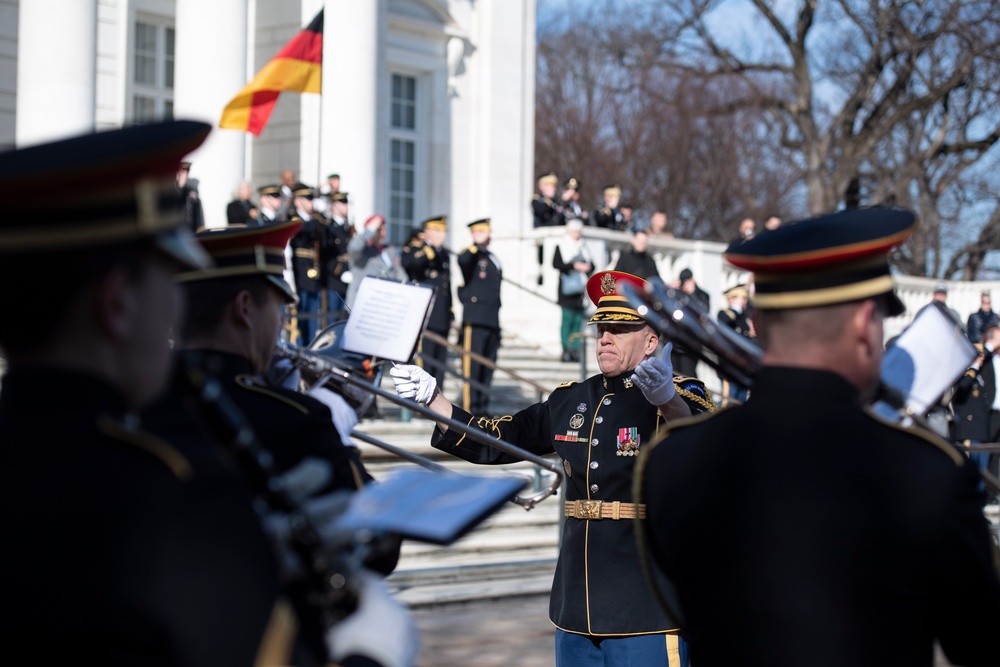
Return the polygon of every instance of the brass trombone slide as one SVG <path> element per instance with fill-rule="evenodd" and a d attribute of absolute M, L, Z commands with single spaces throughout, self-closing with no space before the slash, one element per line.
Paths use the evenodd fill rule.
<path fill-rule="evenodd" d="M 465 434 L 469 438 L 485 445 L 495 447 L 513 456 L 527 461 L 554 473 L 553 481 L 544 489 L 529 497 L 516 496 L 511 500 L 528 511 L 546 498 L 556 493 L 563 480 L 562 468 L 553 462 L 498 438 L 494 438 L 453 419 L 443 417 L 429 408 L 414 401 L 402 398 L 397 395 L 356 376 L 352 372 L 341 367 L 330 357 L 279 341 L 276 347 L 278 355 L 288 359 L 302 370 L 321 377 L 321 382 L 331 379 L 340 384 L 371 393 Z M 379 442 L 373 442 L 374 438 L 358 438 L 380 447 Z M 407 458 L 412 460 L 412 453 L 407 453 Z"/>

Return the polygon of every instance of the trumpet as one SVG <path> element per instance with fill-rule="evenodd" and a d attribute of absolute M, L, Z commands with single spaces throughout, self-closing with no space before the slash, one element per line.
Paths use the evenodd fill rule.
<path fill-rule="evenodd" d="M 382 374 L 381 365 L 373 364 L 368 360 L 353 359 L 333 342 L 316 349 L 301 348 L 279 340 L 276 349 L 276 356 L 289 360 L 302 374 L 303 378 L 315 385 L 321 384 L 343 396 L 347 402 L 357 409 L 378 396 L 465 434 L 469 438 L 483 444 L 497 448 L 513 456 L 534 464 L 553 473 L 552 480 L 548 486 L 531 496 L 514 496 L 511 501 L 528 510 L 557 492 L 563 480 L 562 469 L 555 463 L 501 439 L 492 437 L 453 419 L 443 417 L 427 407 L 409 399 L 405 399 L 378 386 Z M 355 430 L 352 434 L 363 441 L 391 452 L 424 467 L 441 473 L 458 474 L 435 462 L 384 442 Z"/>

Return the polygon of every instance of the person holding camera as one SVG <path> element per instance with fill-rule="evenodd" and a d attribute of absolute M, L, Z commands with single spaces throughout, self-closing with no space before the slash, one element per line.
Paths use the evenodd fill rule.
<path fill-rule="evenodd" d="M 397 247 L 386 245 L 386 225 L 384 217 L 379 214 L 374 214 L 365 221 L 361 233 L 354 236 L 347 245 L 347 250 L 350 260 L 350 270 L 352 278 L 347 290 L 346 300 L 349 308 L 352 306 L 361 282 L 366 277 L 373 277 L 401 281 L 405 280 L 405 274 L 400 265 L 400 254 Z"/>

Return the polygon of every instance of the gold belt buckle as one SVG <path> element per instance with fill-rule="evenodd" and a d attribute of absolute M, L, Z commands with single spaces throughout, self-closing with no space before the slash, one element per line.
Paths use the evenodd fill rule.
<path fill-rule="evenodd" d="M 573 510 L 573 517 L 578 519 L 593 520 L 598 520 L 602 519 L 601 512 L 603 501 L 599 500 L 575 500 Z"/>

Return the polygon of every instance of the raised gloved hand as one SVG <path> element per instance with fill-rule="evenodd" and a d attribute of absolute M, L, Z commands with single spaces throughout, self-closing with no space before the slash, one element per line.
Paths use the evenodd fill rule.
<path fill-rule="evenodd" d="M 640 389 L 647 400 L 653 405 L 660 406 L 665 404 L 675 396 L 676 390 L 673 380 L 673 371 L 670 356 L 672 348 L 672 343 L 668 342 L 664 348 L 660 358 L 651 357 L 640 362 L 635 368 L 632 380 Z"/>
<path fill-rule="evenodd" d="M 425 405 L 431 402 L 434 397 L 437 386 L 436 380 L 428 373 L 416 365 L 405 365 L 401 364 L 392 367 L 390 371 L 397 393 L 400 397 L 410 399 Z"/>
<path fill-rule="evenodd" d="M 384 667 L 408 667 L 414 664 L 419 650 L 419 638 L 414 620 L 407 609 L 390 595 L 384 582 L 370 571 L 362 571 L 358 573 L 358 608 L 349 616 L 328 630 L 325 637 L 328 650 L 334 662 L 340 663 L 350 656 L 365 657 Z"/>

